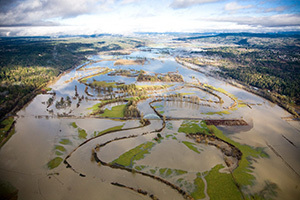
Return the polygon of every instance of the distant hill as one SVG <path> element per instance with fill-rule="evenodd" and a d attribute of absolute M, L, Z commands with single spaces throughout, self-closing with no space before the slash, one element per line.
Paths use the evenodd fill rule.
<path fill-rule="evenodd" d="M 223 33 L 208 35 L 204 35 L 188 37 L 182 37 L 174 39 L 175 40 L 179 40 L 184 41 L 189 40 L 193 40 L 206 38 L 219 37 L 237 36 L 240 37 L 250 37 L 269 38 L 276 38 L 289 37 L 300 38 L 300 32 L 290 32 L 272 33 L 254 33 L 242 32 L 240 33 Z"/>

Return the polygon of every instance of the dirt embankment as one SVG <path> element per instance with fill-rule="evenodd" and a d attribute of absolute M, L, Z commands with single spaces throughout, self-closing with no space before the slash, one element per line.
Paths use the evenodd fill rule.
<path fill-rule="evenodd" d="M 209 125 L 213 125 L 217 126 L 221 125 L 230 126 L 246 126 L 248 125 L 247 122 L 243 121 L 245 120 L 233 119 L 229 120 L 225 120 L 219 119 L 221 120 L 205 120 L 206 124 Z"/>
<path fill-rule="evenodd" d="M 144 59 L 131 60 L 123 59 L 118 59 L 120 60 L 116 60 L 114 64 L 114 66 L 121 65 L 144 65 L 146 60 Z"/>
<path fill-rule="evenodd" d="M 212 145 L 220 149 L 224 156 L 224 160 L 227 166 L 229 171 L 231 172 L 236 168 L 238 167 L 238 164 L 242 157 L 242 153 L 238 148 L 231 144 L 213 135 L 208 135 L 200 133 L 197 133 L 193 134 L 189 134 L 186 136 L 194 140 L 195 142 L 200 143 L 204 143 L 210 145 Z"/>

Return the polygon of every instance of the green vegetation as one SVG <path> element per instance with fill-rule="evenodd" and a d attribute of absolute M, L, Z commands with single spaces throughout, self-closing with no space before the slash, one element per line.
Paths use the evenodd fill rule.
<path fill-rule="evenodd" d="M 65 152 L 66 151 L 65 147 L 64 147 L 60 145 L 56 145 L 55 148 L 55 150 L 60 150 L 58 151 Z"/>
<path fill-rule="evenodd" d="M 197 199 L 201 199 L 205 198 L 204 190 L 205 186 L 201 176 L 201 173 L 197 173 L 196 175 L 197 175 L 196 179 L 194 180 L 194 184 L 195 188 L 191 194 L 192 197 L 197 200 Z"/>
<path fill-rule="evenodd" d="M 193 143 L 187 141 L 183 141 L 181 142 L 185 145 L 191 150 L 199 154 L 201 153 L 199 151 L 198 148 L 194 147 L 196 146 L 193 146 L 197 144 Z"/>
<path fill-rule="evenodd" d="M 125 124 L 122 125 L 113 127 L 107 129 L 100 132 L 96 132 L 95 131 L 94 136 L 99 136 L 106 133 L 113 131 L 117 131 L 122 129 Z"/>
<path fill-rule="evenodd" d="M 162 168 L 160 169 L 159 170 L 160 176 L 163 176 L 168 168 Z"/>
<path fill-rule="evenodd" d="M 152 107 L 156 108 L 154 109 L 161 108 L 163 107 L 163 105 L 157 105 Z"/>
<path fill-rule="evenodd" d="M 134 162 L 135 160 L 139 160 L 144 158 L 145 154 L 148 154 L 150 149 L 154 146 L 154 143 L 152 142 L 147 142 L 145 143 L 140 145 L 126 152 L 120 156 L 120 157 L 113 161 L 112 162 L 111 164 L 118 164 L 126 167 L 130 167 L 130 168 L 135 164 Z"/>
<path fill-rule="evenodd" d="M 140 171 L 146 168 L 146 166 L 142 165 L 138 166 L 135 166 L 135 169 L 139 171 Z"/>
<path fill-rule="evenodd" d="M 74 128 L 76 128 L 74 129 L 78 128 L 77 124 L 74 122 L 73 121 L 70 125 Z"/>
<path fill-rule="evenodd" d="M 157 170 L 158 169 L 150 169 L 150 173 L 155 174 Z"/>
<path fill-rule="evenodd" d="M 55 155 L 59 156 L 63 155 L 63 153 L 59 151 L 57 151 L 56 150 Z"/>
<path fill-rule="evenodd" d="M 20 109 L 46 86 L 49 81 L 53 81 L 60 73 L 87 61 L 87 55 L 94 55 L 102 51 L 119 51 L 126 48 L 134 48 L 145 44 L 141 41 L 123 37 L 106 37 L 105 40 L 102 38 L 75 38 L 55 39 L 48 37 L 22 37 L 18 38 L 14 37 L 6 37 L 0 39 L 0 106 L 0 119 L 15 108 L 14 112 Z M 112 52 L 116 54 L 118 52 Z"/>
<path fill-rule="evenodd" d="M 55 157 L 55 158 L 48 162 L 47 165 L 49 169 L 53 169 L 59 166 L 63 160 L 61 157 Z"/>
<path fill-rule="evenodd" d="M 4 145 L 7 140 L 15 133 L 15 129 L 16 128 L 12 127 L 14 122 L 14 117 L 9 117 L 5 119 L 6 120 L 1 121 L 0 126 L 0 148 Z"/>
<path fill-rule="evenodd" d="M 171 73 L 171 72 L 164 74 L 157 74 L 153 75 L 147 74 L 142 70 L 141 70 L 139 75 L 138 76 L 137 81 L 140 82 L 184 82 L 182 75 L 175 73 Z"/>
<path fill-rule="evenodd" d="M 186 172 L 188 171 L 177 169 L 175 169 L 174 172 L 176 175 L 180 175 L 188 173 Z"/>
<path fill-rule="evenodd" d="M 232 114 L 227 110 L 222 110 L 224 111 L 212 112 L 202 113 L 200 114 L 211 115 L 215 115 L 215 114 L 223 116 L 221 115 L 226 114 Z"/>
<path fill-rule="evenodd" d="M 225 167 L 220 164 L 215 166 L 212 170 L 210 170 L 205 178 L 207 182 L 208 187 L 207 188 L 207 192 L 211 200 L 216 199 L 216 200 L 221 199 L 230 199 L 234 200 L 235 199 L 239 200 L 243 198 L 241 193 L 235 184 L 234 180 L 232 178 L 231 174 L 224 173 L 220 173 L 219 170 Z"/>
<path fill-rule="evenodd" d="M 104 70 L 85 77 L 79 79 L 79 82 L 83 83 L 90 86 L 91 87 L 107 87 L 115 85 L 113 84 L 106 84 L 106 82 L 104 81 L 96 81 L 94 78 L 92 83 L 87 84 L 87 80 L 90 78 L 101 75 L 109 73 L 109 72 L 113 70 L 109 68 L 105 68 Z M 101 69 L 100 67 L 99 69 Z"/>
<path fill-rule="evenodd" d="M 73 143 L 68 139 L 61 139 L 59 143 L 65 145 L 70 145 Z"/>
<path fill-rule="evenodd" d="M 166 85 L 139 85 L 135 86 L 137 87 L 137 89 L 141 90 L 145 90 L 149 91 L 156 90 L 166 89 L 170 87 L 174 86 L 174 84 L 168 84 Z"/>
<path fill-rule="evenodd" d="M 100 114 L 100 116 L 114 118 L 122 118 L 124 117 L 124 113 L 126 105 L 124 104 L 116 106 L 115 106 L 110 109 L 112 110 L 106 109 L 104 110 L 103 114 Z"/>
<path fill-rule="evenodd" d="M 239 167 L 234 170 L 233 172 L 233 176 L 234 176 L 237 183 L 241 186 L 251 185 L 255 179 L 255 177 L 251 174 L 252 170 L 250 168 L 251 163 L 249 158 L 252 157 L 250 158 L 268 157 L 268 156 L 263 150 L 263 148 L 257 148 L 255 149 L 247 145 L 242 145 L 234 141 L 227 137 L 218 129 L 215 126 L 211 125 L 213 126 L 209 126 L 209 127 L 215 135 L 216 136 L 221 139 L 233 145 L 239 149 L 242 153 L 243 154 L 241 159 L 239 163 Z"/>
<path fill-rule="evenodd" d="M 201 133 L 206 134 L 210 133 L 207 131 L 209 131 L 204 121 L 201 121 L 199 124 L 199 121 L 191 120 L 185 120 L 181 125 L 178 130 L 178 132 L 182 132 L 187 134 L 194 133 Z"/>
<path fill-rule="evenodd" d="M 29 67 L 15 66 L 0 66 L 0 109 L 0 113 L 1 119 L 7 113 L 11 111 L 12 109 L 16 107 L 19 109 L 35 96 L 37 94 L 42 91 L 42 88 L 46 86 L 47 83 L 55 78 L 58 74 L 58 70 L 53 68 L 37 67 L 27 66 Z"/>
<path fill-rule="evenodd" d="M 81 139 L 87 139 L 87 134 L 85 130 L 80 128 L 78 128 L 77 132 L 78 130 L 78 137 Z"/>
<path fill-rule="evenodd" d="M 117 87 L 116 82 L 112 82 L 100 81 L 96 81 L 94 78 L 93 82 L 92 82 L 88 84 L 87 85 L 93 88 L 97 88 L 99 90 L 104 90 L 110 92 L 112 92 L 112 88 L 116 88 Z M 83 80 L 85 80 L 84 78 Z"/>
<path fill-rule="evenodd" d="M 187 173 L 187 171 L 182 170 L 178 169 L 162 168 L 160 168 L 159 171 L 160 176 L 165 178 L 170 177 L 176 175 L 174 176 L 182 175 Z"/>
<path fill-rule="evenodd" d="M 300 82 L 299 78 L 300 74 L 300 62 L 298 53 L 299 51 L 299 39 L 291 37 L 273 38 L 268 37 L 260 38 L 253 38 L 250 36 L 245 37 L 235 36 L 235 39 L 240 39 L 240 41 L 247 41 L 249 42 L 239 44 L 241 46 L 233 47 L 228 47 L 208 48 L 204 55 L 208 58 L 213 59 L 213 61 L 221 70 L 220 75 L 226 78 L 232 78 L 247 86 L 249 90 L 266 98 L 273 102 L 277 103 L 296 116 L 296 113 L 292 106 L 296 105 L 300 105 Z M 236 40 L 235 43 L 239 40 Z"/>

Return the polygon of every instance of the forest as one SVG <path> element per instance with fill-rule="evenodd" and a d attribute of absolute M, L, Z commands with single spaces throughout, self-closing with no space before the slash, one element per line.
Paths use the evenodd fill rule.
<path fill-rule="evenodd" d="M 99 38 L 90 37 L 84 38 L 80 37 L 70 38 L 31 37 L 4 37 L 0 38 L 0 121 L 4 119 L 7 114 L 12 111 L 16 111 L 21 108 L 37 94 L 43 91 L 49 82 L 50 81 L 54 81 L 57 76 L 63 72 L 87 61 L 89 55 L 96 54 L 100 52 L 114 50 L 121 50 L 127 48 L 134 48 L 144 44 L 138 40 L 132 40 L 125 38 L 105 36 L 107 38 L 97 37 Z"/>
<path fill-rule="evenodd" d="M 230 77 L 248 85 L 270 91 L 290 98 L 290 103 L 300 104 L 300 55 L 297 55 L 300 49 L 295 47 L 293 48 L 269 49 L 248 49 L 242 52 L 238 51 L 238 48 L 231 48 L 227 48 L 211 49 L 206 52 L 207 55 L 213 56 L 217 56 L 228 61 L 234 67 L 220 66 L 221 70 L 220 74 L 225 77 Z"/>

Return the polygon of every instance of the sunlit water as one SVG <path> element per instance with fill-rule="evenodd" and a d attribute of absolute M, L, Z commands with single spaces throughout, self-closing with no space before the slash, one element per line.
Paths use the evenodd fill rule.
<path fill-rule="evenodd" d="M 141 199 L 148 198 L 132 191 L 111 185 L 111 182 L 118 182 L 130 187 L 139 188 L 148 191 L 162 199 L 183 199 L 179 193 L 166 185 L 151 178 L 121 170 L 98 165 L 91 160 L 92 150 L 96 145 L 120 137 L 134 135 L 138 137 L 117 141 L 106 145 L 97 155 L 106 162 L 110 162 L 117 158 L 125 152 L 139 145 L 154 139 L 157 134 L 149 132 L 162 127 L 162 121 L 157 119 L 156 113 L 150 108 L 149 103 L 156 98 L 149 98 L 138 103 L 138 109 L 152 120 L 150 126 L 116 132 L 99 137 L 77 148 L 81 144 L 87 139 L 94 137 L 100 131 L 121 125 L 125 129 L 141 126 L 138 120 L 126 121 L 92 118 L 84 118 L 92 111 L 87 109 L 100 101 L 95 91 L 89 90 L 94 96 L 86 99 L 85 86 L 76 80 L 68 81 L 74 77 L 84 77 L 86 72 L 74 69 L 63 75 L 51 88 L 57 95 L 38 95 L 26 106 L 18 112 L 16 127 L 16 133 L 2 148 L 0 152 L 0 165 L 1 179 L 7 180 L 19 190 L 19 199 L 100 199 L 133 199 Z M 264 147 L 270 158 L 259 158 L 252 164 L 253 170 L 252 174 L 256 177 L 255 185 L 249 189 L 253 192 L 260 191 L 267 180 L 279 186 L 277 199 L 297 199 L 300 195 L 300 151 L 299 122 L 288 123 L 280 118 L 290 115 L 281 108 L 257 96 L 232 86 L 222 81 L 186 68 L 177 63 L 173 57 L 166 55 L 160 55 L 158 49 L 153 52 L 149 51 L 134 52 L 127 56 L 92 56 L 90 60 L 126 58 L 147 58 L 145 65 L 114 66 L 114 61 L 104 61 L 93 64 L 86 67 L 102 67 L 143 70 L 156 73 L 177 72 L 183 75 L 185 82 L 193 82 L 193 76 L 203 83 L 209 84 L 217 88 L 222 88 L 242 101 L 253 105 L 251 109 L 247 107 L 241 107 L 226 114 L 218 112 L 233 104 L 232 99 L 222 93 L 218 93 L 224 101 L 224 104 L 211 103 L 207 107 L 177 100 L 171 101 L 163 101 L 154 103 L 158 111 L 171 118 L 188 118 L 192 117 L 206 119 L 243 119 L 250 124 L 246 128 L 232 127 L 220 127 L 228 137 L 242 144 L 246 144 L 255 147 Z M 198 145 L 199 154 L 187 148 L 181 141 L 192 141 L 187 139 L 184 134 L 177 132 L 182 120 L 169 121 L 174 126 L 169 129 L 164 129 L 162 133 L 164 140 L 154 146 L 144 159 L 137 161 L 135 165 L 144 165 L 149 167 L 144 170 L 163 168 L 179 169 L 191 172 L 203 172 L 208 171 L 217 164 L 221 164 L 225 166 L 221 151 L 212 146 Z M 62 163 L 56 168 L 52 170 L 47 167 L 47 163 L 57 156 L 55 148 L 58 144 L 66 149 L 59 157 L 64 158 L 73 151 L 72 155 L 68 160 L 75 172 Z M 158 95 L 180 93 L 184 93 L 188 96 L 196 95 L 203 99 L 217 101 L 216 97 L 198 89 L 187 88 L 171 91 L 165 91 Z M 90 79 L 130 83 L 145 84 L 150 83 L 137 83 L 135 77 L 109 76 L 105 74 Z M 67 97 L 71 97 L 72 105 L 61 109 L 56 109 L 55 102 Z M 77 107 L 78 100 L 73 98 L 75 94 L 75 86 L 80 97 L 85 96 Z M 79 137 L 78 129 L 84 129 L 86 133 L 86 139 Z M 54 103 L 47 108 L 47 102 L 50 97 L 54 99 Z M 67 112 L 69 116 L 60 118 L 56 116 Z M 184 177 L 193 181 L 194 175 L 189 174 Z M 67 139 L 70 144 L 61 144 L 62 139 Z M 177 181 L 173 178 L 165 178 L 172 183 Z M 184 84 L 178 82 L 171 90 Z M 104 107 L 110 110 L 115 104 Z M 176 134 L 171 137 L 166 138 L 167 134 Z M 71 126 L 74 121 L 78 127 Z M 276 152 L 271 149 L 266 145 L 271 146 Z M 79 173 L 86 176 L 82 178 Z M 286 140 L 292 141 L 294 145 Z"/>

